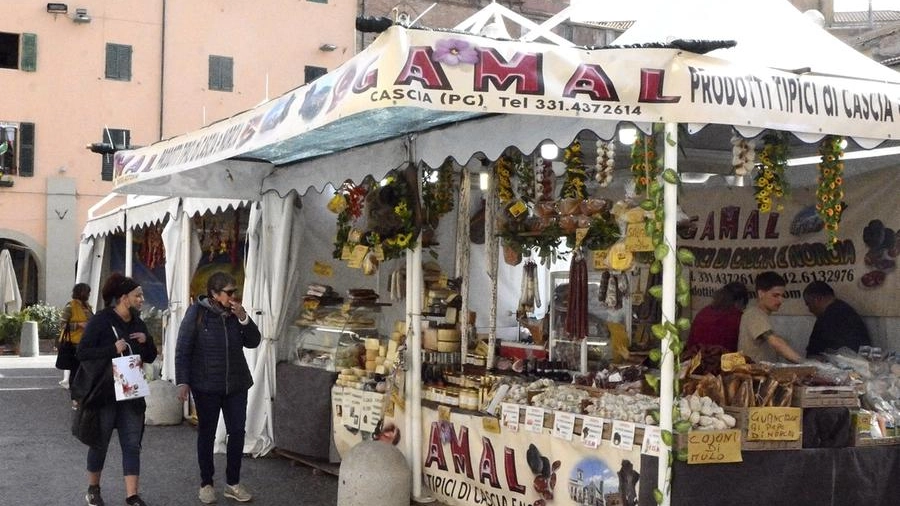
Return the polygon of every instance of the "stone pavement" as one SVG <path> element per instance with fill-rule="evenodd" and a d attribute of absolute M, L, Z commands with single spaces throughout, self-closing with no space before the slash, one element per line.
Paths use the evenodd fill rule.
<path fill-rule="evenodd" d="M 31 358 L 0 356 L 0 505 L 21 506 L 64 506 L 84 504 L 86 447 L 72 437 L 68 426 L 70 413 L 68 391 L 57 385 L 63 374 L 53 367 L 55 355 L 43 355 Z M 174 426 L 147 426 L 144 438 L 141 478 L 141 494 L 150 506 L 193 506 L 201 504 L 197 498 L 199 482 L 195 453 L 195 428 L 187 423 Z M 242 480 L 255 494 L 253 504 L 282 505 L 332 505 L 336 503 L 338 478 L 278 456 L 258 458 L 244 457 Z M 121 454 L 115 434 L 109 450 L 101 486 L 107 505 L 124 505 L 124 487 L 121 468 Z M 220 492 L 224 482 L 224 455 L 216 454 L 216 485 Z M 219 495 L 219 505 L 238 504 Z"/>

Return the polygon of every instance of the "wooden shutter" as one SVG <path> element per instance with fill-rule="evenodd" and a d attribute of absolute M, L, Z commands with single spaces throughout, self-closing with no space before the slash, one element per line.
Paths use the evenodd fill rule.
<path fill-rule="evenodd" d="M 23 122 L 19 124 L 19 160 L 18 175 L 24 177 L 34 177 L 35 135 L 35 123 Z"/>
<path fill-rule="evenodd" d="M 110 79 L 130 81 L 131 79 L 132 46 L 126 45 L 107 43 L 106 48 L 105 74 L 106 78 Z"/>
<path fill-rule="evenodd" d="M 36 34 L 28 33 L 22 34 L 20 66 L 20 70 L 30 72 L 34 72 L 36 69 L 36 61 L 37 57 L 36 52 Z"/>
<path fill-rule="evenodd" d="M 233 91 L 233 59 L 229 57 L 211 55 L 209 58 L 209 79 L 208 86 L 210 90 L 219 91 Z"/>

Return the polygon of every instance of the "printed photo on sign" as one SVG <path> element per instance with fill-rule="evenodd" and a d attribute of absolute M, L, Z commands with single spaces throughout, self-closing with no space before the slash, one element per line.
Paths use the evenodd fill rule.
<path fill-rule="evenodd" d="M 502 426 L 507 429 L 513 432 L 518 432 L 519 428 L 519 404 L 502 403 L 501 408 Z"/>

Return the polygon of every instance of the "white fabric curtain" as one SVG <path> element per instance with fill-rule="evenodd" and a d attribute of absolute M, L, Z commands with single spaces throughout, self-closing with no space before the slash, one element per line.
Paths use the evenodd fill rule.
<path fill-rule="evenodd" d="M 274 446 L 272 413 L 276 387 L 275 369 L 279 339 L 287 328 L 290 309 L 296 300 L 299 257 L 297 245 L 302 233 L 302 218 L 295 203 L 298 197 L 293 192 L 283 198 L 269 192 L 251 210 L 248 227 L 248 248 L 245 263 L 245 281 L 243 289 L 243 303 L 262 332 L 262 342 L 256 350 L 244 350 L 254 378 L 254 385 L 249 392 L 244 452 L 256 457 L 268 453 Z M 223 452 L 225 441 L 224 423 L 220 420 L 217 436 L 217 451 Z"/>
<path fill-rule="evenodd" d="M 100 279 L 104 258 L 106 243 L 106 236 L 86 236 L 82 240 L 79 246 L 77 271 L 76 272 L 76 283 L 82 282 L 87 283 L 91 286 L 91 292 L 88 301 L 95 310 L 98 310 L 98 298 L 100 294 Z"/>
<path fill-rule="evenodd" d="M 171 214 L 163 230 L 162 238 L 166 254 L 166 284 L 168 307 L 164 329 L 161 378 L 165 380 L 175 381 L 175 351 L 180 324 L 190 303 L 190 284 L 194 269 L 198 264 L 201 254 L 200 243 L 189 216 L 180 209 Z"/>

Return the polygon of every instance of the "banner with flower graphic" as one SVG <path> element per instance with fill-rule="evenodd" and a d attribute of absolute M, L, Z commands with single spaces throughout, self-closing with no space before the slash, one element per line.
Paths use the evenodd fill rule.
<path fill-rule="evenodd" d="M 871 172 L 842 181 L 841 220 L 825 222 L 816 208 L 817 204 L 831 204 L 832 197 L 819 186 L 793 188 L 779 200 L 781 208 L 761 213 L 753 190 L 746 188 L 708 189 L 687 187 L 679 202 L 689 219 L 679 225 L 679 242 L 694 252 L 698 263 L 691 269 L 692 305 L 695 311 L 708 304 L 714 291 L 731 281 L 743 282 L 752 289 L 755 277 L 760 272 L 774 270 L 788 280 L 785 301 L 778 314 L 786 315 L 810 315 L 800 295 L 810 281 L 825 281 L 833 287 L 837 296 L 851 304 L 861 315 L 900 317 L 896 296 L 900 291 L 900 272 L 896 267 L 900 257 L 900 208 L 884 203 L 895 202 L 900 181 L 895 168 Z M 808 167 L 788 167 L 785 171 L 816 170 Z M 832 232 L 836 240 L 832 249 L 828 248 Z"/>
<path fill-rule="evenodd" d="M 490 114 L 530 115 L 543 117 L 639 123 L 668 122 L 699 124 L 714 123 L 806 133 L 817 137 L 823 133 L 869 139 L 895 138 L 900 114 L 900 83 L 868 81 L 862 76 L 818 76 L 742 65 L 673 48 L 638 48 L 588 49 L 531 42 L 501 41 L 473 35 L 393 27 L 345 64 L 317 80 L 258 107 L 199 130 L 135 150 L 115 153 L 115 191 L 128 191 L 128 185 L 148 179 L 165 178 L 206 165 L 221 178 L 203 178 L 203 185 L 229 182 L 253 191 L 274 169 L 263 164 L 217 164 L 236 157 L 282 165 Z M 160 179 L 157 185 L 145 186 L 146 191 L 173 191 L 175 179 Z M 509 138 L 509 145 L 517 145 L 517 131 L 497 132 Z"/>

